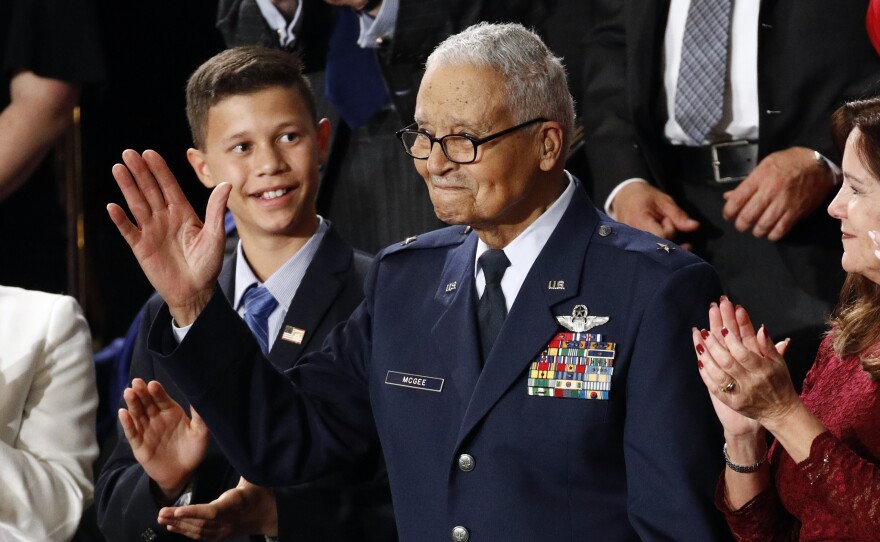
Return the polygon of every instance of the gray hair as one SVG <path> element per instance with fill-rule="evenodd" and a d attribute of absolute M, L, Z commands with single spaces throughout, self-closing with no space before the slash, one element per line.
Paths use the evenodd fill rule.
<path fill-rule="evenodd" d="M 573 99 L 569 91 L 565 69 L 561 61 L 547 47 L 538 35 L 518 24 L 493 24 L 480 22 L 442 41 L 427 59 L 426 69 L 438 64 L 447 65 L 463 64 L 495 70 L 505 78 L 504 88 L 508 97 L 507 102 L 517 122 L 523 122 L 539 117 L 560 122 L 565 136 L 565 152 L 571 143 L 575 116 Z"/>

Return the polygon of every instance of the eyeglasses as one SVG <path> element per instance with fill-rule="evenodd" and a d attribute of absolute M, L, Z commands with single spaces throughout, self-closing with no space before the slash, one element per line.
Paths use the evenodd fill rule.
<path fill-rule="evenodd" d="M 458 164 L 466 164 L 474 162 L 477 156 L 477 149 L 480 145 L 496 139 L 537 122 L 547 122 L 546 118 L 536 118 L 479 139 L 468 134 L 449 134 L 439 138 L 435 138 L 422 131 L 415 129 L 416 122 L 396 132 L 396 135 L 402 143 L 405 152 L 410 156 L 416 159 L 427 159 L 430 155 L 434 143 L 439 143 L 447 159 Z"/>

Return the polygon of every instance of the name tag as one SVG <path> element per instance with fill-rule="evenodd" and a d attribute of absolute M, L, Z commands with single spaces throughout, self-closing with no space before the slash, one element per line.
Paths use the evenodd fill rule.
<path fill-rule="evenodd" d="M 437 392 L 441 392 L 445 379 L 405 373 L 394 371 L 388 371 L 386 377 L 385 383 L 389 385 L 399 386 L 422 390 Z"/>

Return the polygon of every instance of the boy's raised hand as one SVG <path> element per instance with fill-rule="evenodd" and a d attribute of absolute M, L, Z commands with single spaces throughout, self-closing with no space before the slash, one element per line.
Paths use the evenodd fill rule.
<path fill-rule="evenodd" d="M 231 187 L 228 183 L 221 183 L 213 191 L 209 199 L 203 224 L 185 197 L 163 158 L 153 150 L 144 151 L 143 156 L 132 150 L 125 150 L 122 155 L 124 164 L 113 165 L 112 173 L 137 224 L 132 223 L 119 205 L 111 203 L 107 207 L 109 215 L 130 247 L 150 282 L 166 302 L 177 325 L 184 326 L 192 323 L 213 295 L 216 278 L 221 270 L 225 238 L 223 215 Z"/>

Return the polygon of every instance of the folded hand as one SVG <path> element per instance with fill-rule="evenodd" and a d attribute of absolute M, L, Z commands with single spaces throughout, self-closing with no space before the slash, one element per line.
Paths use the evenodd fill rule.
<path fill-rule="evenodd" d="M 242 477 L 237 487 L 227 491 L 210 503 L 160 509 L 158 522 L 172 532 L 178 533 L 197 540 L 222 540 L 233 536 L 252 535 L 277 536 L 278 522 L 276 501 L 273 492 L 269 489 L 251 484 Z"/>

